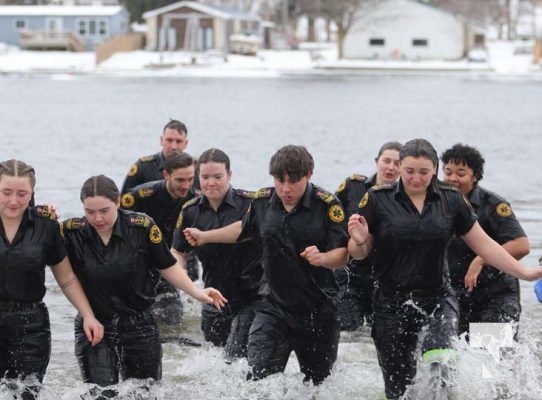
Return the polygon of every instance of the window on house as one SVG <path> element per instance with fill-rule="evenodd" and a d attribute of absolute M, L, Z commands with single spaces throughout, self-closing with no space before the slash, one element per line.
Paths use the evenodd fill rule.
<path fill-rule="evenodd" d="M 412 46 L 417 47 L 427 47 L 428 45 L 428 40 L 426 39 L 412 39 Z"/>
<path fill-rule="evenodd" d="M 99 23 L 99 32 L 98 32 L 100 36 L 106 36 L 107 32 L 107 30 L 106 21 L 102 20 L 100 20 Z"/>
<path fill-rule="evenodd" d="M 78 23 L 78 34 L 81 36 L 86 36 L 87 32 L 86 21 L 84 20 L 79 20 Z"/>
<path fill-rule="evenodd" d="M 16 19 L 14 22 L 14 27 L 16 31 L 19 31 L 23 30 L 27 28 L 27 23 L 26 19 Z"/>
<path fill-rule="evenodd" d="M 107 20 L 99 19 L 79 19 L 77 23 L 78 34 L 83 37 L 104 37 L 108 35 L 109 31 L 109 26 Z"/>
<path fill-rule="evenodd" d="M 369 45 L 372 46 L 384 46 L 385 44 L 385 39 L 381 38 L 370 38 L 369 41 Z"/>

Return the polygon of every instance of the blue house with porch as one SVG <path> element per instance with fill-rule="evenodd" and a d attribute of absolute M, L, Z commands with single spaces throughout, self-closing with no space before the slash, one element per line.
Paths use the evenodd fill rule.
<path fill-rule="evenodd" d="M 129 14 L 124 7 L 116 5 L 92 5 L 78 6 L 74 5 L 64 6 L 51 5 L 47 6 L 0 6 L 0 41 L 12 45 L 27 49 L 38 49 L 42 50 L 53 49 L 80 51 L 93 51 L 97 45 L 117 35 L 127 34 L 129 25 Z"/>

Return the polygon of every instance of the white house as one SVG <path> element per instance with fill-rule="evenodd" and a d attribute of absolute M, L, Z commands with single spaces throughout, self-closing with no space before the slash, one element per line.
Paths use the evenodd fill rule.
<path fill-rule="evenodd" d="M 424 60 L 430 59 L 455 60 L 463 58 L 471 47 L 485 45 L 485 34 L 483 29 L 472 26 L 452 14 L 437 8 L 415 0 L 384 0 L 374 5 L 360 10 L 355 22 L 345 39 L 344 48 L 345 58 L 354 59 L 391 59 Z"/>

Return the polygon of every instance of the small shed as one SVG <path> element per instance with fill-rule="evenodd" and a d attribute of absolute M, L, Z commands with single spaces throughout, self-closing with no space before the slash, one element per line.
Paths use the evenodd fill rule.
<path fill-rule="evenodd" d="M 198 3 L 193 1 L 182 1 L 144 13 L 143 17 L 148 27 L 146 41 L 148 50 L 187 50 L 194 51 L 215 50 L 228 53 L 230 36 L 236 34 L 256 35 L 262 37 L 262 22 L 260 17 L 239 11 L 228 7 Z"/>
<path fill-rule="evenodd" d="M 44 50 L 53 49 L 84 51 L 91 51 L 102 42 L 120 34 L 128 33 L 129 15 L 126 9 L 121 6 L 90 5 L 92 6 L 25 5 L 27 6 L 0 6 L 0 41 L 23 48 Z"/>
<path fill-rule="evenodd" d="M 485 31 L 479 27 L 468 23 L 450 13 L 433 6 L 414 0 L 385 0 L 373 6 L 361 9 L 355 22 L 345 39 L 344 48 L 345 58 L 354 59 L 389 59 L 422 60 L 436 59 L 447 60 L 457 60 L 463 58 L 472 47 L 485 45 Z"/>

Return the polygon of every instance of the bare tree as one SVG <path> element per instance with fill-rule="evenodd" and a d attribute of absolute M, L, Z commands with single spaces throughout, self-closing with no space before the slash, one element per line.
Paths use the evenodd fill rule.
<path fill-rule="evenodd" d="M 337 35 L 338 57 L 340 59 L 344 58 L 344 41 L 349 31 L 358 17 L 368 8 L 384 0 L 324 0 L 320 2 L 320 12 L 323 17 L 334 22 L 337 28 Z"/>

